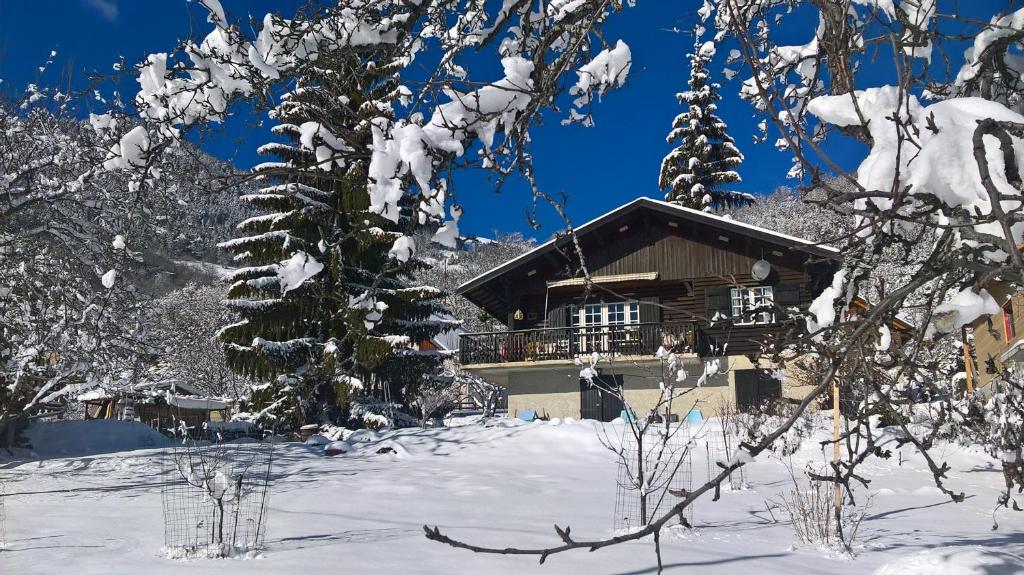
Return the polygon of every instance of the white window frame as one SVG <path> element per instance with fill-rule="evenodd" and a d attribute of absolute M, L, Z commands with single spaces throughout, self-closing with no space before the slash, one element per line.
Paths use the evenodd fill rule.
<path fill-rule="evenodd" d="M 608 349 L 613 332 L 609 328 L 615 326 L 631 326 L 639 323 L 639 301 L 625 301 L 623 302 L 607 302 L 588 304 L 580 307 L 573 316 L 572 326 L 584 333 L 580 343 L 580 349 L 585 352 L 595 349 Z M 635 328 L 626 328 L 625 338 L 630 338 Z"/>
<path fill-rule="evenodd" d="M 752 286 L 754 287 L 730 288 L 730 298 L 731 310 L 735 325 L 765 325 L 775 322 L 774 310 L 766 309 L 755 313 L 748 319 L 744 318 L 750 311 L 774 304 L 774 291 L 772 286 Z"/>
<path fill-rule="evenodd" d="M 628 325 L 640 323 L 639 318 L 639 301 L 627 301 L 625 302 L 613 302 L 589 304 L 579 307 L 573 321 L 573 327 L 600 327 L 612 325 Z M 612 315 L 622 313 L 622 321 L 612 321 Z M 593 318 L 599 318 L 599 323 L 588 323 L 588 315 Z M 596 315 L 592 313 L 588 314 L 588 311 L 597 311 Z M 622 306 L 622 311 L 618 312 L 618 306 Z"/>

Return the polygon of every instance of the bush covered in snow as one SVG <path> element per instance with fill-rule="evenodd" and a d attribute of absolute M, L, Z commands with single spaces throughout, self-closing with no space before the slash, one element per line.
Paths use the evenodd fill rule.
<path fill-rule="evenodd" d="M 403 407 L 399 404 L 394 402 L 388 402 L 368 397 L 356 397 L 349 403 L 349 423 L 358 428 L 365 428 L 373 430 L 378 430 L 388 427 L 410 427 L 419 425 L 419 419 L 403 411 Z"/>

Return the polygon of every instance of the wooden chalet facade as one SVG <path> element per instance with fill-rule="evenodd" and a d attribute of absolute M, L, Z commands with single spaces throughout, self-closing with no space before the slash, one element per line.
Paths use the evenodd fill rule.
<path fill-rule="evenodd" d="M 1020 369 L 1024 366 L 1024 293 L 1018 293 L 1013 286 L 1004 282 L 996 281 L 990 283 L 986 288 L 989 293 L 1001 307 L 997 313 L 982 316 L 970 324 L 973 335 L 973 355 L 968 348 L 964 352 L 968 388 L 986 390 L 987 386 L 1002 377 L 1013 365 Z"/>
<path fill-rule="evenodd" d="M 727 358 L 729 366 L 694 395 L 705 414 L 727 401 L 749 406 L 787 391 L 750 360 L 770 335 L 783 327 L 772 307 L 805 307 L 829 284 L 840 259 L 837 250 L 721 217 L 642 197 L 575 229 L 594 285 L 587 294 L 571 239 L 566 236 L 546 243 L 462 285 L 457 291 L 508 327 L 505 331 L 460 334 L 459 355 L 462 367 L 508 389 L 510 414 L 528 409 L 553 417 L 591 417 L 608 420 L 621 412 L 580 380 L 572 358 L 597 352 L 617 360 L 615 372 L 602 375 L 622 379 L 628 402 L 639 410 L 656 400 L 660 377 L 653 355 L 662 345 L 682 354 L 689 373 L 702 374 L 704 360 L 715 355 Z M 711 322 L 711 318 L 733 317 L 733 322 Z"/>

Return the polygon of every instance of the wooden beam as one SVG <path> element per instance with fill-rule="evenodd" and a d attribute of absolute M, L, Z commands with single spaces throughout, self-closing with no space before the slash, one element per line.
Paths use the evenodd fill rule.
<path fill-rule="evenodd" d="M 966 377 L 966 390 L 968 394 L 972 394 L 974 390 L 974 378 L 973 361 L 970 353 L 967 335 L 967 328 L 966 325 L 961 328 L 962 332 L 962 349 L 965 373 Z"/>

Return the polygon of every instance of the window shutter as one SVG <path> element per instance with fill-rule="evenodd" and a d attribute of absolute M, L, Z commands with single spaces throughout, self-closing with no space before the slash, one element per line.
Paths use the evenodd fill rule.
<path fill-rule="evenodd" d="M 725 287 L 719 288 L 707 288 L 706 292 L 707 314 L 709 320 L 714 321 L 717 316 L 731 317 L 732 313 L 730 292 L 730 288 Z"/>
<path fill-rule="evenodd" d="M 569 304 L 566 306 L 567 310 L 567 326 L 574 326 L 578 324 L 580 319 L 580 309 L 578 305 L 574 304 Z"/>
<path fill-rule="evenodd" d="M 552 328 L 559 328 L 567 326 L 567 307 L 564 305 L 560 305 L 548 310 L 547 317 L 547 327 Z"/>
<path fill-rule="evenodd" d="M 661 309 L 658 297 L 646 297 L 639 299 L 639 321 L 642 323 L 661 323 Z"/>
<path fill-rule="evenodd" d="M 789 284 L 781 284 L 774 286 L 773 291 L 774 300 L 777 305 L 783 307 L 795 307 L 800 305 L 800 288 L 799 284 L 793 283 Z"/>

